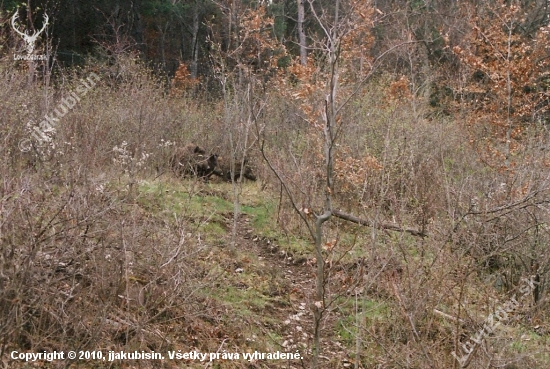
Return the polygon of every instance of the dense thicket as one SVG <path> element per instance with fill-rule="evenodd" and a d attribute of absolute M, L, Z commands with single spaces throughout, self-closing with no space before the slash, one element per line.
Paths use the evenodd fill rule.
<path fill-rule="evenodd" d="M 260 1 L 230 0 L 28 1 L 25 7 L 17 1 L 0 1 L 0 204 L 0 354 L 10 350 L 75 349 L 173 350 L 192 347 L 208 353 L 230 344 L 244 351 L 286 349 L 304 352 L 302 366 L 333 367 L 353 361 L 356 367 L 449 368 L 460 364 L 452 352 L 472 362 L 472 367 L 547 367 L 549 323 L 550 159 L 549 154 L 550 28 L 547 1 L 415 1 L 310 0 Z M 14 55 L 26 54 L 26 43 L 10 24 L 16 9 L 18 32 L 40 30 L 46 12 L 51 24 L 37 40 L 34 53 L 48 55 L 45 61 L 14 60 Z M 248 249 L 262 239 L 271 257 L 276 251 L 284 264 L 300 260 L 299 279 L 282 270 L 262 270 L 279 264 L 259 258 Z M 508 329 L 479 332 L 486 319 L 514 296 L 520 300 L 503 324 Z M 264 309 L 292 314 L 277 321 L 267 320 Z M 517 295 L 526 280 L 537 282 L 526 294 Z M 210 184 L 195 177 L 210 177 Z"/>

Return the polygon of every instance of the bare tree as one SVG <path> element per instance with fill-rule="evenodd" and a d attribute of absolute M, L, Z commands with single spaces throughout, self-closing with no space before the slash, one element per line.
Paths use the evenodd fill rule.
<path fill-rule="evenodd" d="M 297 28 L 299 42 L 300 50 L 300 63 L 305 66 L 307 63 L 307 52 L 306 37 L 304 29 L 304 21 L 305 13 L 304 0 L 297 0 L 298 13 L 298 17 Z"/>
<path fill-rule="evenodd" d="M 345 128 L 341 118 L 343 110 L 358 90 L 372 75 L 382 54 L 377 58 L 369 60 L 369 68 L 363 68 L 364 73 L 358 74 L 353 64 L 359 60 L 363 63 L 367 58 L 369 45 L 365 40 L 375 19 L 375 9 L 364 2 L 338 0 L 325 9 L 320 9 L 316 2 L 309 0 L 309 7 L 322 32 L 322 38 L 313 42 L 312 47 L 320 53 L 322 61 L 317 66 L 304 64 L 301 53 L 300 64 L 293 66 L 291 78 L 300 80 L 295 89 L 289 91 L 288 84 L 281 83 L 280 92 L 288 91 L 289 97 L 299 100 L 302 117 L 311 127 L 312 140 L 319 146 L 308 150 L 314 150 L 323 158 L 314 164 L 322 167 L 303 169 L 298 175 L 302 180 L 293 181 L 289 172 L 277 165 L 274 154 L 270 151 L 268 139 L 264 132 L 266 127 L 258 125 L 260 149 L 264 159 L 278 179 L 292 206 L 307 227 L 314 244 L 316 264 L 315 293 L 311 306 L 314 320 L 312 356 L 312 368 L 320 368 L 322 322 L 334 299 L 327 291 L 328 275 L 324 252 L 325 225 L 333 216 L 359 224 L 408 232 L 414 235 L 423 236 L 423 232 L 411 229 L 406 229 L 394 224 L 379 224 L 347 214 L 339 209 L 334 200 L 335 186 L 335 158 L 339 140 Z M 318 184 L 310 186 L 316 193 L 306 194 L 303 183 L 308 180 Z M 301 51 L 305 51 L 305 44 L 300 41 Z"/>

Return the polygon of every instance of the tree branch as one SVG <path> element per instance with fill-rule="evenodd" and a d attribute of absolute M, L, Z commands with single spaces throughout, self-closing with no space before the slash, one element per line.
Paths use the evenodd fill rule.
<path fill-rule="evenodd" d="M 388 223 L 380 222 L 382 223 L 377 223 L 348 214 L 334 208 L 331 214 L 337 217 L 354 223 L 366 226 L 375 226 L 379 229 L 384 229 L 396 231 L 401 232 L 406 232 L 414 236 L 427 237 L 427 234 L 421 231 L 414 229 L 408 228 L 404 228 L 396 224 L 392 223 Z"/>

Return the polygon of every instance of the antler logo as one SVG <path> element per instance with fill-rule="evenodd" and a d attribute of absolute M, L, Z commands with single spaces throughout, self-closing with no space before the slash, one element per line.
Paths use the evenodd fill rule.
<path fill-rule="evenodd" d="M 26 43 L 27 54 L 32 54 L 34 50 L 37 37 L 43 32 L 48 24 L 49 16 L 44 12 L 44 20 L 43 27 L 39 31 L 35 31 L 32 35 L 27 34 L 26 32 L 22 32 L 17 29 L 16 25 L 16 21 L 19 15 L 17 10 L 12 17 L 11 24 L 14 30 L 23 38 Z"/>

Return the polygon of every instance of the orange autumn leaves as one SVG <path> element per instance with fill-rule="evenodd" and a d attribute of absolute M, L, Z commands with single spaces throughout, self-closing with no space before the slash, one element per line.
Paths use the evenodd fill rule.
<path fill-rule="evenodd" d="M 502 3 L 495 9 L 469 9 L 471 13 L 479 13 L 471 17 L 472 28 L 470 33 L 462 43 L 463 46 L 454 46 L 453 51 L 461 62 L 464 73 L 464 78 L 461 86 L 457 90 L 462 99 L 462 111 L 472 141 L 484 162 L 493 167 L 504 170 L 511 170 L 518 164 L 515 158 L 521 154 L 525 147 L 524 139 L 527 127 L 548 110 L 548 97 L 547 84 L 549 63 L 548 54 L 549 36 L 548 27 L 539 28 L 534 37 L 525 34 L 522 27 L 526 10 L 515 4 L 509 5 Z"/>

